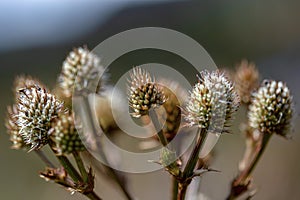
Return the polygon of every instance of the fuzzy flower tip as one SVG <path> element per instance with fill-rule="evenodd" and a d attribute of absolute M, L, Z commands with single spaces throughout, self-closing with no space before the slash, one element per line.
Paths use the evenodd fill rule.
<path fill-rule="evenodd" d="M 166 98 L 163 91 L 159 85 L 153 80 L 148 72 L 139 67 L 134 67 L 130 75 L 130 77 L 129 84 L 130 82 L 129 91 L 129 104 L 130 106 L 133 110 L 132 116 L 138 118 L 149 113 L 150 108 L 154 108 L 161 105 L 165 103 L 166 99 Z"/>
<path fill-rule="evenodd" d="M 25 88 L 33 87 L 37 86 L 38 87 L 43 88 L 47 91 L 48 91 L 47 87 L 37 79 L 27 75 L 20 75 L 22 76 L 17 76 L 14 81 L 14 91 L 17 95 L 19 94 L 19 90 Z"/>
<path fill-rule="evenodd" d="M 224 74 L 217 70 L 212 72 L 204 71 L 201 72 L 198 78 L 198 83 L 195 85 L 190 93 L 189 100 L 184 110 L 184 116 L 188 126 L 192 126 L 195 125 L 201 128 L 206 129 L 210 129 L 210 131 L 217 133 L 221 133 L 227 131 L 226 129 L 229 125 L 229 122 L 231 118 L 233 113 L 238 109 L 239 105 L 239 98 L 237 94 L 234 90 L 233 85 L 227 78 Z"/>
<path fill-rule="evenodd" d="M 292 97 L 289 89 L 286 84 L 280 81 L 265 80 L 262 85 L 257 92 L 253 94 L 253 98 L 252 103 L 249 107 L 249 111 L 248 115 L 250 128 L 251 127 L 258 130 L 262 133 L 268 133 L 270 134 L 275 133 L 283 136 L 287 136 L 286 135 L 290 126 L 290 122 L 292 115 Z"/>
<path fill-rule="evenodd" d="M 49 134 L 48 132 L 51 127 L 51 123 L 53 119 L 57 117 L 59 112 L 61 112 L 63 105 L 55 96 L 49 93 L 43 88 L 36 85 L 32 87 L 21 89 L 19 91 L 17 103 L 18 114 L 17 115 L 17 124 L 19 127 L 19 133 L 23 139 L 26 145 L 30 146 L 31 150 L 40 148 L 44 145 L 48 143 L 49 139 Z"/>
<path fill-rule="evenodd" d="M 69 54 L 63 63 L 62 71 L 58 79 L 59 85 L 64 91 L 64 96 L 71 97 L 74 91 L 77 92 L 90 91 L 94 90 L 98 94 L 103 90 L 104 86 L 105 79 L 104 70 L 103 66 L 100 65 L 100 58 L 91 52 L 86 48 L 79 47 L 75 49 L 71 52 Z M 97 79 L 100 74 L 101 76 L 99 83 Z"/>
<path fill-rule="evenodd" d="M 69 112 L 68 113 L 64 113 L 62 114 L 53 122 L 51 132 L 51 138 L 53 141 L 55 146 L 53 147 L 59 155 L 68 154 L 75 152 L 85 151 L 85 148 L 79 136 L 75 126 L 73 114 Z"/>
<path fill-rule="evenodd" d="M 9 106 L 7 109 L 7 117 L 5 123 L 5 125 L 7 129 L 7 133 L 8 133 L 10 137 L 10 142 L 11 140 L 12 144 L 11 148 L 14 149 L 21 149 L 26 147 L 26 145 L 24 142 L 22 137 L 19 133 L 20 128 L 19 127 L 17 123 L 17 120 L 18 110 L 16 105 L 12 105 L 14 106 Z"/>
<path fill-rule="evenodd" d="M 236 88 L 242 102 L 246 104 L 250 103 L 251 97 L 252 92 L 258 88 L 259 84 L 259 73 L 254 63 L 248 62 L 247 60 L 243 60 L 238 66 L 234 78 Z"/>

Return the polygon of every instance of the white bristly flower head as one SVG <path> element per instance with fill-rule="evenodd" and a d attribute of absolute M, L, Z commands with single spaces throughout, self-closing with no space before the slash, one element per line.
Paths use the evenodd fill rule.
<path fill-rule="evenodd" d="M 193 89 L 190 93 L 189 100 L 184 110 L 184 116 L 188 126 L 197 126 L 204 129 L 210 129 L 210 131 L 217 133 L 221 133 L 227 131 L 226 129 L 229 125 L 229 122 L 231 118 L 233 113 L 238 109 L 239 105 L 239 98 L 237 94 L 234 90 L 233 85 L 223 73 L 217 70 L 212 72 L 204 71 L 201 72 L 198 78 L 198 83 L 194 85 Z"/>
<path fill-rule="evenodd" d="M 104 68 L 100 64 L 100 58 L 96 55 L 91 52 L 86 48 L 79 47 L 75 49 L 71 52 L 69 54 L 63 63 L 62 71 L 58 79 L 59 85 L 64 91 L 65 96 L 70 97 L 72 96 L 73 92 L 92 92 L 89 90 L 96 89 L 95 93 L 99 94 L 104 87 L 104 83 L 106 78 L 104 74 Z M 99 74 L 102 75 L 98 83 L 97 77 L 100 75 Z"/>
<path fill-rule="evenodd" d="M 40 148 L 49 142 L 49 134 L 48 132 L 51 127 L 51 123 L 58 115 L 58 113 L 62 111 L 63 103 L 60 101 L 53 95 L 47 92 L 45 89 L 36 85 L 31 87 L 30 87 L 19 90 L 17 105 L 18 112 L 17 115 L 17 124 L 20 128 L 19 132 L 23 139 L 26 145 L 30 146 L 31 150 Z"/>
<path fill-rule="evenodd" d="M 250 127 L 260 131 L 260 133 L 277 134 L 284 136 L 286 135 L 290 126 L 290 121 L 292 117 L 292 97 L 289 89 L 286 84 L 280 81 L 265 80 L 262 85 L 257 92 L 253 94 L 252 104 L 249 106 L 249 110 L 248 114 L 249 122 Z"/>

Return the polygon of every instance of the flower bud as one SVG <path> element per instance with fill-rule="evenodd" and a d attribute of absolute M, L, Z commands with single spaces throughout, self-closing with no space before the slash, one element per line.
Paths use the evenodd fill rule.
<path fill-rule="evenodd" d="M 246 104 L 250 103 L 251 97 L 252 92 L 259 87 L 259 73 L 254 63 L 250 63 L 246 60 L 243 60 L 238 66 L 234 78 L 236 88 L 237 92 L 240 97 L 242 102 Z"/>
<path fill-rule="evenodd" d="M 249 107 L 248 117 L 250 127 L 258 130 L 262 133 L 268 133 L 270 134 L 275 133 L 283 136 L 287 136 L 286 135 L 290 126 L 290 122 L 292 115 L 292 99 L 289 88 L 282 81 L 265 80 L 262 85 L 257 92 L 253 94 L 253 98 L 252 103 Z"/>
<path fill-rule="evenodd" d="M 153 81 L 149 73 L 139 67 L 135 67 L 130 75 L 131 81 L 130 80 L 129 95 L 129 104 L 130 106 L 133 110 L 132 116 L 138 118 L 142 116 L 143 115 L 148 115 L 150 108 L 154 108 L 163 104 L 166 100 L 166 98 L 163 91 L 159 85 Z"/>
<path fill-rule="evenodd" d="M 85 148 L 79 136 L 74 123 L 74 118 L 72 114 L 70 113 L 66 113 L 59 115 L 59 117 L 52 123 L 51 136 L 51 137 L 54 142 L 55 146 L 53 147 L 59 155 L 68 154 L 75 152 L 84 151 L 85 151 Z"/>

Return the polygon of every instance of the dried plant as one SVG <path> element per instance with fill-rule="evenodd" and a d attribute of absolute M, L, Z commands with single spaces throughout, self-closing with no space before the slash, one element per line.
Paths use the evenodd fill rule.
<path fill-rule="evenodd" d="M 210 168 L 210 162 L 216 155 L 211 152 L 203 158 L 199 156 L 206 143 L 206 140 L 210 134 L 220 135 L 230 132 L 234 114 L 238 109 L 240 105 L 247 106 L 247 122 L 242 122 L 246 145 L 244 156 L 240 161 L 237 176 L 232 180 L 231 187 L 227 199 L 236 199 L 243 195 L 250 199 L 254 194 L 255 189 L 251 183 L 253 182 L 251 175 L 262 155 L 272 135 L 276 134 L 287 138 L 293 112 L 291 91 L 283 81 L 265 80 L 259 88 L 259 73 L 254 64 L 244 60 L 238 66 L 231 80 L 221 71 L 202 71 L 198 76 L 198 81 L 189 92 L 184 90 L 176 81 L 157 80 L 151 74 L 141 67 L 133 67 L 128 78 L 128 106 L 130 110 L 130 116 L 144 123 L 152 123 L 156 132 L 155 136 L 147 139 L 158 142 L 161 149 L 160 156 L 155 162 L 161 165 L 171 176 L 173 181 L 172 200 L 182 200 L 186 199 L 188 188 L 194 179 L 208 172 L 220 172 Z M 45 164 L 45 170 L 39 173 L 41 178 L 58 184 L 72 193 L 78 192 L 90 199 L 102 199 L 94 192 L 95 182 L 95 176 L 93 168 L 119 186 L 125 199 L 135 199 L 125 184 L 126 178 L 113 169 L 111 155 L 103 150 L 102 135 L 109 134 L 110 130 L 107 125 L 97 128 L 96 122 L 103 122 L 103 119 L 94 119 L 93 111 L 88 98 L 90 94 L 103 95 L 107 84 L 107 75 L 100 63 L 100 58 L 86 48 L 79 47 L 71 51 L 65 60 L 55 88 L 51 91 L 42 83 L 38 80 L 29 76 L 20 76 L 16 78 L 13 89 L 15 100 L 14 104 L 8 107 L 5 124 L 12 143 L 13 149 L 35 152 Z M 178 156 L 172 142 L 177 135 L 193 134 L 195 139 L 188 152 Z M 90 149 L 101 154 L 103 160 L 108 166 L 98 162 L 96 166 L 87 166 L 86 159 L 82 159 L 82 154 L 90 156 Z M 82 106 L 85 116 L 78 117 L 72 109 L 72 99 L 74 95 L 82 95 Z M 116 129 L 116 122 L 112 122 L 112 114 L 106 100 L 97 102 L 96 109 L 101 109 L 105 106 L 105 112 L 108 116 Z M 42 150 L 47 145 L 60 163 L 56 165 Z M 81 124 L 88 124 L 88 133 L 80 134 L 83 130 Z M 179 139 L 180 146 L 185 144 Z M 103 114 L 97 117 L 105 118 Z"/>

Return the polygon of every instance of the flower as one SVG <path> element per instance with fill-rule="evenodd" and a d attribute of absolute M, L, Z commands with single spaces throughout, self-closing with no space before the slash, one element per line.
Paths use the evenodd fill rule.
<path fill-rule="evenodd" d="M 105 79 L 104 72 L 104 68 L 100 64 L 100 58 L 91 52 L 86 48 L 78 47 L 80 48 L 76 48 L 71 52 L 69 54 L 63 63 L 62 71 L 58 79 L 59 85 L 63 90 L 65 97 L 72 97 L 73 91 L 78 92 L 84 92 L 84 90 L 90 91 L 93 90 L 98 94 L 103 90 Z M 101 78 L 99 84 L 97 79 L 100 74 Z"/>
<path fill-rule="evenodd" d="M 141 68 L 139 67 L 135 67 L 130 75 L 131 81 L 130 80 L 129 93 L 129 104 L 130 106 L 133 110 L 132 116 L 138 118 L 142 116 L 143 115 L 148 115 L 150 108 L 154 108 L 161 105 L 165 103 L 166 99 L 166 98 L 163 91 L 159 85 L 153 81 L 149 73 Z"/>
<path fill-rule="evenodd" d="M 7 132 L 10 136 L 10 140 L 12 143 L 11 149 L 21 149 L 26 147 L 26 145 L 24 142 L 22 137 L 19 132 L 20 130 L 17 121 L 18 110 L 16 105 L 12 105 L 14 106 L 9 106 L 7 109 L 7 117 L 5 123 L 6 129 L 7 127 Z"/>
<path fill-rule="evenodd" d="M 265 80 L 262 85 L 257 92 L 253 94 L 253 98 L 252 103 L 249 107 L 248 117 L 249 119 L 249 126 L 260 131 L 260 133 L 267 133 L 271 134 L 275 133 L 283 136 L 287 136 L 286 135 L 290 126 L 290 120 L 292 116 L 292 97 L 289 89 L 286 84 L 280 81 Z"/>
<path fill-rule="evenodd" d="M 14 81 L 14 92 L 17 94 L 19 94 L 19 90 L 25 88 L 34 87 L 32 86 L 37 86 L 43 88 L 47 91 L 49 91 L 46 86 L 37 79 L 30 76 L 24 75 L 20 75 L 22 76 L 17 76 Z"/>
<path fill-rule="evenodd" d="M 250 103 L 251 97 L 252 92 L 259 87 L 259 73 L 254 63 L 249 62 L 246 60 L 242 60 L 242 62 L 238 65 L 237 70 L 234 76 L 234 80 L 236 85 L 236 90 L 240 97 L 242 102 L 246 104 Z"/>
<path fill-rule="evenodd" d="M 188 126 L 191 126 L 195 125 L 201 128 L 206 129 L 210 128 L 211 132 L 220 133 L 224 132 L 229 125 L 227 125 L 233 113 L 238 109 L 239 105 L 239 98 L 237 94 L 234 90 L 233 85 L 222 72 L 217 70 L 212 72 L 204 71 L 200 72 L 200 77 L 198 77 L 198 83 L 194 85 L 193 89 L 190 93 L 189 100 L 184 110 L 184 116 Z"/>
<path fill-rule="evenodd" d="M 30 146 L 31 150 L 38 149 L 47 144 L 49 139 L 49 135 L 48 131 L 51 127 L 51 123 L 58 115 L 58 113 L 62 111 L 63 103 L 58 100 L 55 96 L 49 93 L 43 88 L 37 85 L 26 88 L 19 90 L 17 102 L 17 107 L 18 111 L 17 118 L 17 124 L 20 128 L 19 133 L 22 137 L 26 145 Z"/>
<path fill-rule="evenodd" d="M 76 151 L 85 151 L 85 148 L 79 136 L 74 123 L 74 118 L 72 112 L 67 112 L 69 113 L 64 113 L 60 115 L 59 116 L 52 124 L 51 134 L 51 138 L 54 143 L 54 147 L 53 147 L 59 155 L 72 153 Z"/>

